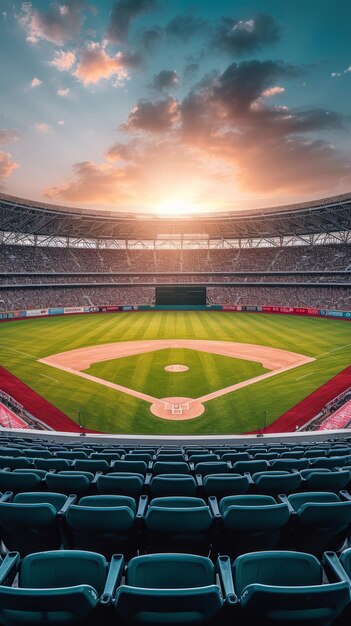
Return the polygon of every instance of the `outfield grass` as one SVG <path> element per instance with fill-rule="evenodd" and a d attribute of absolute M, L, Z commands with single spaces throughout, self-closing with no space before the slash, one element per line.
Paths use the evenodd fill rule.
<path fill-rule="evenodd" d="M 351 324 L 336 320 L 287 316 L 216 312 L 173 312 L 169 311 L 107 314 L 37 319 L 0 324 L 0 363 L 50 402 L 76 421 L 78 410 L 85 427 L 107 432 L 157 434 L 220 434 L 251 431 L 262 427 L 267 410 L 267 425 L 350 364 Z M 101 385 L 37 362 L 39 358 L 78 348 L 111 342 L 179 338 L 243 342 L 281 348 L 314 357 L 315 361 L 206 403 L 206 412 L 198 418 L 182 422 L 167 421 L 151 415 L 148 403 Z M 165 397 L 162 386 L 156 397 Z M 222 376 L 222 371 L 215 374 Z"/>
<path fill-rule="evenodd" d="M 169 348 L 142 354 L 96 363 L 89 367 L 85 372 L 96 377 L 139 391 L 157 398 L 181 396 L 191 398 L 196 398 L 214 391 L 263 374 L 269 370 L 263 368 L 261 364 L 250 361 L 197 351 L 192 349 L 174 348 Z M 189 367 L 188 371 L 178 373 L 165 371 L 165 367 L 172 364 L 181 364 Z"/>

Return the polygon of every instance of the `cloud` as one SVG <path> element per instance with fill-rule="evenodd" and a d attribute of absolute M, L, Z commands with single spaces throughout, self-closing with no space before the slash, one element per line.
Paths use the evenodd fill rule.
<path fill-rule="evenodd" d="M 52 126 L 45 122 L 38 122 L 33 125 L 34 130 L 42 134 L 47 134 L 51 132 L 52 130 Z"/>
<path fill-rule="evenodd" d="M 178 15 L 169 22 L 165 28 L 165 31 L 167 35 L 184 42 L 190 38 L 199 34 L 204 34 L 207 27 L 207 22 L 200 18 L 194 16 L 190 14 L 185 14 L 183 15 Z"/>
<path fill-rule="evenodd" d="M 41 85 L 43 81 L 36 77 L 35 77 L 31 80 L 30 84 L 30 88 L 35 88 Z"/>
<path fill-rule="evenodd" d="M 5 144 L 10 143 L 17 140 L 19 137 L 19 133 L 17 129 L 0 129 L 0 144 Z"/>
<path fill-rule="evenodd" d="M 146 206 L 154 210 L 156 202 L 179 196 L 179 188 L 180 180 L 184 187 L 183 191 L 188 199 L 200 188 L 207 192 L 207 180 L 211 177 L 206 165 L 199 157 L 176 141 L 153 137 L 152 140 L 142 142 L 133 140 L 125 144 L 117 143 L 108 150 L 106 154 L 108 161 L 103 163 L 89 161 L 74 164 L 72 179 L 45 190 L 46 198 L 68 202 L 94 204 L 99 203 L 122 207 L 126 205 L 136 207 Z"/>
<path fill-rule="evenodd" d="M 230 55 L 234 54 L 239 56 L 254 52 L 266 45 L 270 45 L 278 41 L 280 37 L 280 27 L 271 15 L 259 14 L 255 17 L 247 20 L 240 20 L 227 17 L 223 17 L 219 25 L 215 28 L 215 32 L 211 42 L 213 47 Z"/>
<path fill-rule="evenodd" d="M 48 11 L 33 8 L 32 2 L 23 2 L 18 20 L 27 33 L 27 41 L 31 43 L 35 44 L 42 40 L 48 41 L 57 45 L 61 46 L 68 42 L 76 39 L 83 24 L 82 9 L 86 5 L 80 0 L 65 0 L 64 5 L 57 2 L 52 2 Z"/>
<path fill-rule="evenodd" d="M 60 126 L 63 126 L 65 124 L 64 120 L 58 120 L 57 124 Z"/>
<path fill-rule="evenodd" d="M 175 70 L 162 70 L 157 74 L 153 77 L 149 85 L 151 89 L 157 92 L 162 92 L 160 91 L 166 90 L 173 89 L 177 87 L 179 82 L 179 76 Z"/>
<path fill-rule="evenodd" d="M 285 89 L 282 87 L 278 86 L 274 86 L 266 89 L 262 92 L 262 97 L 271 97 L 285 92 Z"/>
<path fill-rule="evenodd" d="M 68 88 L 62 88 L 57 91 L 57 95 L 61 97 L 66 97 L 70 93 L 70 89 Z"/>
<path fill-rule="evenodd" d="M 105 158 L 109 161 L 129 161 L 134 159 L 138 151 L 138 143 L 133 141 L 128 142 L 130 143 L 116 143 L 107 150 L 105 154 Z"/>
<path fill-rule="evenodd" d="M 49 199 L 58 198 L 65 201 L 74 202 L 109 202 L 120 201 L 121 197 L 121 193 L 119 189 L 124 179 L 124 173 L 107 163 L 97 164 L 89 161 L 85 161 L 74 164 L 73 168 L 75 179 L 70 182 L 65 182 L 58 186 L 53 186 L 44 190 L 44 195 Z"/>
<path fill-rule="evenodd" d="M 290 109 L 285 106 L 268 106 L 266 97 L 275 94 L 275 80 L 280 79 L 293 80 L 301 75 L 301 68 L 274 61 L 232 63 L 221 75 L 209 75 L 190 92 L 180 105 L 181 131 L 185 143 L 211 158 L 220 159 L 232 165 L 233 173 L 240 188 L 246 191 L 270 193 L 283 192 L 289 194 L 300 192 L 328 192 L 342 181 L 351 180 L 351 169 L 347 157 L 327 142 L 319 138 L 311 138 L 310 134 L 333 130 L 346 130 L 348 121 L 344 116 L 336 112 L 323 109 Z"/>
<path fill-rule="evenodd" d="M 186 65 L 184 69 L 183 75 L 185 83 L 186 82 L 190 82 L 194 80 L 199 71 L 199 64 L 194 62 L 191 62 Z"/>
<path fill-rule="evenodd" d="M 55 67 L 58 71 L 69 71 L 74 65 L 76 61 L 76 55 L 74 51 L 65 51 L 61 50 L 59 51 L 55 51 L 54 59 L 48 64 Z"/>
<path fill-rule="evenodd" d="M 113 4 L 111 12 L 107 35 L 108 40 L 113 43 L 125 43 L 128 37 L 128 33 L 131 22 L 141 14 L 155 9 L 157 5 L 155 0 L 119 0 Z"/>
<path fill-rule="evenodd" d="M 0 188 L 2 188 L 1 180 L 10 176 L 14 170 L 18 168 L 19 164 L 12 160 L 12 155 L 6 152 L 0 151 Z"/>
<path fill-rule="evenodd" d="M 119 82 L 127 79 L 129 69 L 138 67 L 139 63 L 139 59 L 138 55 L 131 53 L 119 52 L 113 56 L 109 56 L 102 44 L 90 42 L 81 54 L 78 65 L 72 74 L 82 82 L 86 86 L 90 84 L 96 84 L 103 79 L 108 79 L 115 76 Z"/>
<path fill-rule="evenodd" d="M 178 118 L 178 102 L 174 99 L 170 97 L 165 99 L 153 102 L 144 100 L 140 100 L 129 114 L 127 122 L 121 126 L 121 130 L 128 131 L 134 131 L 141 130 L 149 132 L 164 132 L 170 130 Z"/>
<path fill-rule="evenodd" d="M 139 32 L 138 38 L 140 42 L 140 46 L 147 52 L 153 52 L 162 40 L 164 36 L 164 31 L 158 26 L 152 27 L 154 28 L 145 29 Z"/>

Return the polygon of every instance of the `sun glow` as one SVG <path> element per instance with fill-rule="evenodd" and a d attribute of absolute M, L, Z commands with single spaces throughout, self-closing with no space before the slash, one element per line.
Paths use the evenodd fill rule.
<path fill-rule="evenodd" d="M 199 213 L 201 210 L 198 205 L 197 205 L 188 199 L 184 198 L 174 198 L 160 202 L 156 207 L 157 212 L 160 217 L 175 217 L 182 216 L 190 214 Z"/>

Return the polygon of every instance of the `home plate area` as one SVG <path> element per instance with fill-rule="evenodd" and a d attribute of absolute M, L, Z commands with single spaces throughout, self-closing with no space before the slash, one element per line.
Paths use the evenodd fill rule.
<path fill-rule="evenodd" d="M 150 410 L 152 414 L 160 418 L 171 420 L 186 420 L 193 419 L 200 416 L 205 411 L 205 407 L 202 403 L 195 399 L 180 397 L 170 397 L 158 400 L 153 404 L 151 405 Z"/>
<path fill-rule="evenodd" d="M 198 340 L 177 340 L 163 340 L 123 342 L 87 347 L 52 355 L 39 360 L 39 362 L 111 388 L 117 391 L 131 395 L 150 404 L 150 411 L 153 415 L 163 419 L 176 420 L 184 420 L 193 419 L 203 414 L 206 402 L 289 370 L 314 361 L 312 357 L 271 347 L 233 342 Z M 170 348 L 179 348 L 190 349 L 230 357 L 259 362 L 268 372 L 208 393 L 198 398 L 176 397 L 157 398 L 140 391 L 90 375 L 84 371 L 89 368 L 91 364 L 118 358 Z M 171 364 L 163 368 L 167 371 L 175 373 L 187 371 L 188 367 L 181 364 Z"/>

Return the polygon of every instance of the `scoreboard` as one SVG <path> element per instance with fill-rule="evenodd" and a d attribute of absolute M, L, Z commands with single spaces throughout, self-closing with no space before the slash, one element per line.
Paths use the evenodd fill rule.
<path fill-rule="evenodd" d="M 176 286 L 165 286 L 163 287 L 156 287 L 156 305 L 206 305 L 206 287 L 192 286 L 184 286 L 180 287 Z"/>

